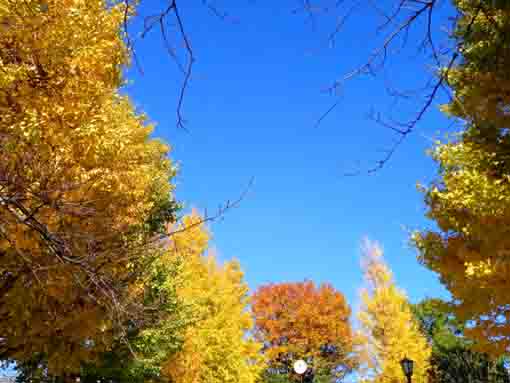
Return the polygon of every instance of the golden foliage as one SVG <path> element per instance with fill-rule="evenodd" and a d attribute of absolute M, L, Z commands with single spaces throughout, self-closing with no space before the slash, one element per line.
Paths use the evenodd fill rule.
<path fill-rule="evenodd" d="M 112 326 L 127 314 L 122 305 L 123 294 L 138 264 L 152 252 L 145 247 L 147 237 L 143 228 L 153 212 L 171 199 L 172 186 L 168 183 L 174 171 L 167 157 L 168 147 L 150 137 L 152 129 L 143 115 L 137 115 L 128 98 L 119 94 L 122 66 L 128 63 L 128 56 L 121 32 L 126 10 L 122 4 L 104 0 L 26 0 L 0 0 L 0 312 L 0 356 L 22 360 L 40 352 L 47 354 L 51 371 L 75 369 L 81 360 L 92 358 L 96 353 L 108 347 Z"/>
<path fill-rule="evenodd" d="M 455 4 L 460 14 L 460 18 L 456 26 L 455 35 L 462 47 L 459 52 L 463 57 L 463 62 L 448 72 L 448 82 L 454 90 L 455 98 L 444 108 L 446 112 L 469 122 L 469 124 L 486 130 L 488 124 L 502 127 L 510 125 L 510 114 L 506 109 L 510 103 L 510 81 L 507 68 L 510 61 L 510 48 L 507 43 L 505 35 L 510 31 L 510 7 L 503 5 L 505 1 L 498 4 L 499 0 L 489 2 L 481 0 L 456 0 Z"/>
<path fill-rule="evenodd" d="M 437 228 L 414 233 L 413 240 L 420 253 L 419 258 L 426 266 L 437 273 L 452 295 L 456 317 L 468 324 L 465 334 L 475 340 L 477 347 L 496 356 L 506 354 L 510 348 L 510 310 L 505 292 L 510 286 L 510 156 L 510 136 L 507 131 L 510 124 L 510 81 L 508 69 L 510 61 L 510 49 L 505 37 L 510 31 L 510 9 L 505 1 L 456 0 L 461 17 L 454 32 L 461 48 L 462 61 L 448 75 L 448 81 L 455 94 L 454 99 L 442 109 L 449 114 L 465 122 L 465 130 L 452 142 L 438 142 L 431 155 L 439 165 L 439 178 L 427 187 L 422 188 L 428 209 L 427 216 L 437 223 Z"/>
<path fill-rule="evenodd" d="M 366 287 L 361 291 L 362 306 L 358 316 L 362 328 L 358 341 L 360 345 L 360 360 L 362 364 L 361 374 L 364 381 L 378 383 L 391 383 L 404 381 L 405 377 L 399 362 L 405 357 L 414 360 L 413 382 L 426 383 L 431 348 L 427 343 L 425 336 L 420 333 L 419 326 L 412 313 L 405 294 L 394 284 L 392 273 L 384 261 L 382 251 L 378 244 L 366 241 L 364 245 L 362 264 L 365 276 Z"/>
<path fill-rule="evenodd" d="M 204 255 L 207 251 L 209 235 L 200 222 L 200 217 L 195 215 L 185 218 L 183 228 L 189 228 L 172 236 L 171 250 L 174 256 L 181 257 L 183 282 L 177 293 L 188 306 L 194 318 L 185 334 L 183 349 L 179 352 L 164 365 L 163 371 L 174 383 L 254 383 L 260 370 L 259 344 L 252 340 L 248 333 L 252 326 L 252 320 L 248 308 L 248 287 L 243 281 L 243 274 L 238 263 L 233 261 L 220 265 L 212 252 Z"/>
<path fill-rule="evenodd" d="M 420 260 L 429 268 L 438 273 L 456 303 L 453 307 L 458 318 L 463 321 L 471 321 L 464 333 L 477 340 L 477 346 L 483 351 L 487 351 L 495 355 L 504 354 L 510 345 L 510 322 L 505 318 L 510 317 L 505 290 L 510 287 L 508 276 L 510 272 L 510 238 L 508 228 L 510 224 L 510 180 L 508 176 L 498 177 L 491 176 L 490 169 L 496 167 L 497 157 L 468 141 L 439 145 L 434 153 L 434 157 L 441 165 L 441 184 L 425 189 L 428 208 L 428 217 L 436 221 L 441 231 L 425 231 L 413 234 L 413 239 L 420 253 Z"/>

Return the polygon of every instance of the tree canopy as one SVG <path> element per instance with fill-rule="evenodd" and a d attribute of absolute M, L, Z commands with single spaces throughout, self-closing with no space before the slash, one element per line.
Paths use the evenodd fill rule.
<path fill-rule="evenodd" d="M 129 60 L 127 48 L 121 32 L 126 10 L 121 2 L 101 1 L 22 1 L 0 0 L 0 334 L 0 357 L 21 361 L 31 359 L 34 354 L 43 353 L 48 356 L 48 367 L 53 371 L 75 370 L 82 360 L 93 359 L 108 348 L 128 320 L 140 321 L 140 296 L 132 295 L 148 263 L 159 254 L 158 243 L 152 239 L 163 230 L 162 222 L 173 220 L 176 209 L 171 181 L 175 170 L 168 157 L 169 147 L 150 136 L 153 129 L 144 115 L 136 113 L 128 97 L 118 93 L 122 82 L 122 68 Z"/>
<path fill-rule="evenodd" d="M 419 383 L 427 383 L 427 374 L 431 349 L 426 338 L 421 332 L 418 323 L 412 313 L 411 308 L 404 293 L 395 284 L 392 273 L 384 261 L 381 247 L 376 243 L 365 241 L 364 246 L 362 263 L 366 285 L 361 292 L 362 306 L 358 314 L 361 327 L 359 352 L 362 365 L 361 373 L 363 381 L 368 382 L 381 383 L 405 380 L 400 362 L 405 357 L 413 360 L 415 366 L 412 380 Z"/>
<path fill-rule="evenodd" d="M 355 367 L 356 361 L 353 355 L 352 330 L 349 321 L 351 311 L 343 294 L 328 284 L 317 286 L 310 281 L 293 283 L 282 283 L 260 286 L 253 294 L 252 310 L 255 320 L 255 338 L 263 343 L 263 351 L 268 363 L 268 375 L 282 375 L 295 379 L 292 367 L 293 362 L 299 359 L 303 359 L 311 365 L 308 373 L 318 378 L 323 375 L 330 379 L 335 378 L 341 378 Z"/>
<path fill-rule="evenodd" d="M 428 211 L 426 215 L 437 224 L 436 228 L 415 233 L 413 239 L 420 253 L 419 259 L 426 266 L 437 273 L 452 295 L 457 319 L 470 324 L 465 331 L 466 336 L 473 338 L 480 349 L 497 356 L 508 352 L 510 345 L 510 328 L 508 299 L 504 292 L 508 287 L 510 236 L 509 228 L 510 206 L 510 158 L 508 154 L 510 143 L 508 132 L 510 96 L 508 65 L 510 51 L 506 38 L 510 30 L 510 9 L 507 2 L 492 2 L 476 0 L 454 2 L 462 14 L 455 31 L 459 47 L 458 54 L 462 55 L 462 62 L 448 72 L 448 81 L 456 96 L 443 108 L 446 113 L 463 123 L 463 131 L 448 142 L 438 142 L 431 155 L 440 167 L 437 179 L 427 187 L 422 187 Z"/>
<path fill-rule="evenodd" d="M 184 332 L 184 341 L 182 349 L 162 363 L 162 373 L 175 383 L 192 383 L 199 382 L 222 383 L 255 383 L 261 367 L 260 346 L 249 333 L 252 327 L 252 320 L 248 307 L 248 288 L 243 279 L 243 274 L 237 261 L 231 261 L 220 265 L 212 251 L 207 252 L 209 235 L 202 225 L 195 225 L 201 218 L 197 216 L 192 216 L 183 222 L 188 229 L 178 234 L 170 248 L 178 256 L 183 257 L 182 270 L 183 281 L 177 291 L 178 295 L 186 304 L 193 314 L 193 320 Z"/>

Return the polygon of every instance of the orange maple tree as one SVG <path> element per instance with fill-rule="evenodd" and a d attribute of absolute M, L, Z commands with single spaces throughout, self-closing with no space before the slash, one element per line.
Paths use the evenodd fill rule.
<path fill-rule="evenodd" d="M 259 287 L 253 296 L 252 307 L 255 319 L 255 337 L 263 343 L 263 349 L 269 366 L 268 373 L 292 375 L 292 363 L 298 359 L 304 359 L 311 366 L 309 373 L 316 375 L 324 375 L 341 377 L 351 370 L 354 366 L 352 330 L 349 321 L 351 311 L 343 294 L 329 284 L 324 284 L 317 286 L 309 280 L 305 282 L 272 284 Z"/>

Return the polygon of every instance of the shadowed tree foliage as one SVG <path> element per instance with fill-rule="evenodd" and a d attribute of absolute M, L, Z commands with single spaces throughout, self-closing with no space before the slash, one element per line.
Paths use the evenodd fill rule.
<path fill-rule="evenodd" d="M 493 360 L 486 354 L 472 350 L 472 342 L 464 336 L 464 324 L 456 319 L 447 303 L 438 299 L 427 299 L 413 306 L 413 311 L 421 326 L 422 331 L 426 334 L 428 339 L 432 346 L 432 355 L 430 360 L 429 383 L 474 383 L 478 382 L 499 383 L 506 383 L 510 382 L 509 374 L 506 368 L 504 359 Z"/>

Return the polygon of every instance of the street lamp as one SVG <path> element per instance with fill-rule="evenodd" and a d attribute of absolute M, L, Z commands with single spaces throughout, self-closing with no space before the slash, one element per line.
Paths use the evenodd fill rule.
<path fill-rule="evenodd" d="M 414 361 L 406 357 L 400 361 L 401 366 L 403 370 L 405 377 L 406 375 L 407 381 L 409 383 L 411 383 L 411 379 L 413 372 L 413 367 Z"/>
<path fill-rule="evenodd" d="M 301 378 L 301 382 L 303 382 L 304 375 L 303 374 L 307 371 L 308 367 L 307 363 L 303 360 L 298 360 L 294 363 L 293 368 L 294 366 L 294 370 Z"/>

